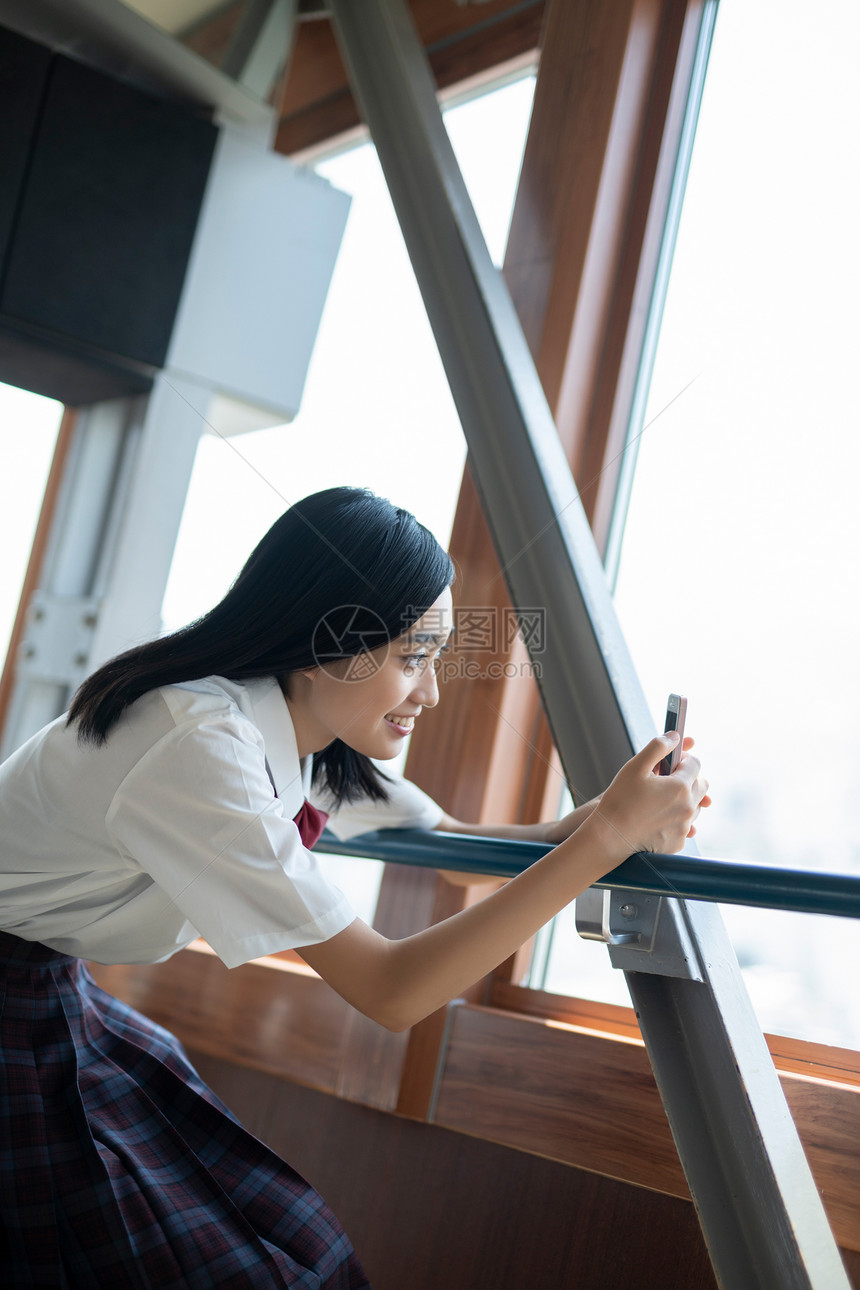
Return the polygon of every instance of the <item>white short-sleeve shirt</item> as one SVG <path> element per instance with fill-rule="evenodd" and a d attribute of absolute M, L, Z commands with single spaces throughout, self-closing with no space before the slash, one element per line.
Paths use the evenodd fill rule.
<path fill-rule="evenodd" d="M 273 677 L 240 683 L 214 677 L 154 690 L 129 707 L 101 747 L 81 743 L 63 716 L 39 733 L 0 766 L 0 928 L 66 953 L 104 963 L 146 963 L 164 960 L 200 934 L 230 968 L 260 955 L 327 940 L 353 922 L 354 914 L 343 894 L 323 875 L 312 853 L 303 847 L 293 818 L 306 798 L 331 814 L 330 828 L 342 840 L 377 827 L 435 828 L 443 813 L 419 788 L 394 776 L 388 804 L 365 801 L 334 810 L 325 793 L 310 790 L 311 757 L 300 762 L 288 707 Z"/>

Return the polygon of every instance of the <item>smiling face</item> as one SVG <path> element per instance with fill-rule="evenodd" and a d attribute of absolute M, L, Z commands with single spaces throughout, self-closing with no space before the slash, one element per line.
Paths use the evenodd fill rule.
<path fill-rule="evenodd" d="M 435 673 L 435 663 L 450 634 L 453 617 L 451 592 L 447 587 L 433 605 L 403 634 L 380 648 L 355 658 L 346 658 L 287 678 L 285 693 L 295 727 L 300 757 L 320 750 L 338 738 L 357 752 L 382 760 L 396 757 L 423 708 L 436 706 L 439 696 Z"/>

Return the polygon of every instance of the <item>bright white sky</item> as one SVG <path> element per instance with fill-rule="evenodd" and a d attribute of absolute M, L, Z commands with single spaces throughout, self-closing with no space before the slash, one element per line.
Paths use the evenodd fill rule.
<path fill-rule="evenodd" d="M 617 590 L 618 611 L 657 722 L 670 689 L 689 694 L 689 718 L 715 787 L 716 804 L 700 830 L 703 853 L 860 872 L 860 815 L 855 746 L 860 703 L 857 576 L 860 446 L 857 404 L 860 192 L 856 136 L 860 95 L 853 54 L 860 45 L 860 9 L 850 0 L 722 0 L 676 256 L 631 503 Z M 164 610 L 169 627 L 185 622 L 214 603 L 284 503 L 334 483 L 365 484 L 409 507 L 446 542 L 466 449 L 374 154 L 364 147 L 325 163 L 321 173 L 356 196 L 300 414 L 292 424 L 227 443 L 207 434 L 201 445 Z M 57 407 L 0 386 L 0 528 L 5 552 L 0 589 L 0 640 L 11 617 L 50 452 Z M 500 262 L 532 92 L 528 80 L 449 114 L 448 123 L 495 259 Z M 857 924 L 802 922 L 768 934 L 772 916 L 749 912 L 735 920 L 755 977 L 758 939 L 784 943 L 786 958 L 777 976 L 764 974 L 761 997 L 780 1023 L 799 994 L 814 1008 L 819 986 L 790 977 L 798 945 L 829 941 L 842 956 L 839 971 L 858 976 Z M 860 1043 L 860 1003 L 819 1035 Z M 692 379 L 693 386 L 658 416 Z"/>
<path fill-rule="evenodd" d="M 164 607 L 166 623 L 175 628 L 210 607 L 221 595 L 260 536 L 289 502 L 323 488 L 345 483 L 367 487 L 410 509 L 447 545 L 465 457 L 465 442 L 375 152 L 365 145 L 319 165 L 320 173 L 353 196 L 353 204 L 314 354 L 300 412 L 291 425 L 244 436 L 230 446 L 208 435 L 202 442 Z M 529 77 L 488 98 L 473 101 L 448 114 L 448 124 L 494 259 L 501 262 L 534 86 Z M 237 509 L 234 490 L 244 474 L 243 504 Z M 213 545 L 218 558 L 202 561 L 199 554 Z M 255 469 L 243 469 L 235 453 L 241 453 Z"/>
<path fill-rule="evenodd" d="M 4 552 L 0 567 L 0 653 L 5 654 L 35 529 L 62 409 L 61 405 L 9 386 L 0 385 L 0 453 L 3 459 L 0 474 L 0 546 Z"/>
<path fill-rule="evenodd" d="M 849 0 L 722 0 L 645 423 L 622 553 L 615 603 L 656 721 L 670 689 L 689 695 L 688 728 L 695 734 L 714 789 L 715 805 L 702 819 L 699 841 L 704 855 L 860 873 L 857 731 L 860 720 L 860 599 L 858 595 L 860 420 L 857 403 L 860 192 L 857 137 L 860 96 L 854 56 L 860 40 L 860 9 Z M 860 972 L 860 929 L 855 921 L 723 909 L 764 1027 L 848 1046 L 860 1046 L 860 994 L 851 986 Z M 599 968 L 570 953 L 566 979 Z"/>
<path fill-rule="evenodd" d="M 857 481 L 860 474 L 860 419 L 857 401 L 860 192 L 857 139 L 860 93 L 852 52 L 860 35 L 860 9 L 844 0 L 821 3 L 725 0 L 720 13 L 646 422 L 657 415 L 691 379 L 696 381 L 643 435 L 616 600 L 647 691 L 656 709 L 668 689 L 682 689 L 690 698 L 688 721 L 698 734 L 723 803 L 702 830 L 718 854 L 744 856 L 751 840 L 775 862 L 860 870 L 860 797 L 856 785 L 856 731 L 860 714 L 860 679 L 856 665 L 860 632 L 856 566 L 860 535 Z"/>

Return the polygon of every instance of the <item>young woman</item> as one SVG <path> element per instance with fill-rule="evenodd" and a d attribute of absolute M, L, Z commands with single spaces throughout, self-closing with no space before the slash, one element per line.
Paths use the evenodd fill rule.
<path fill-rule="evenodd" d="M 129 651 L 100 668 L 81 686 L 68 713 L 35 736 L 0 768 L 4 844 L 0 868 L 0 940 L 3 998 L 0 1067 L 0 1109 L 6 1126 L 0 1151 L 0 1281 L 11 1286 L 208 1289 L 296 1287 L 350 1290 L 367 1284 L 347 1238 L 317 1193 L 239 1125 L 197 1077 L 173 1037 L 95 987 L 81 960 L 114 963 L 160 962 L 201 934 L 229 966 L 293 948 L 350 1003 L 388 1028 L 406 1029 L 492 969 L 587 886 L 636 850 L 679 850 L 707 796 L 698 761 L 687 754 L 671 778 L 653 773 L 674 739 L 660 735 L 622 769 L 600 799 L 551 824 L 486 828 L 454 822 L 413 784 L 383 773 L 374 763 L 395 757 L 422 710 L 438 702 L 434 663 L 450 632 L 452 564 L 433 537 L 407 513 L 363 490 L 339 488 L 312 495 L 286 512 L 259 544 L 221 604 L 180 632 Z M 542 839 L 559 845 L 526 872 L 462 913 L 405 940 L 390 942 L 355 917 L 344 898 L 320 873 L 310 852 L 327 818 L 341 838 L 379 826 L 440 828 Z"/>

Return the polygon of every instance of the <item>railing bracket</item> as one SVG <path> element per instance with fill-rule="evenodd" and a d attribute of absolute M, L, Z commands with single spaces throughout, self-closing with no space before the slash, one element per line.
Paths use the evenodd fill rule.
<path fill-rule="evenodd" d="M 582 938 L 601 942 L 607 945 L 612 966 L 618 969 L 702 982 L 703 977 L 696 949 L 674 901 L 667 898 L 619 888 L 605 889 L 590 887 L 575 902 L 576 929 Z"/>

